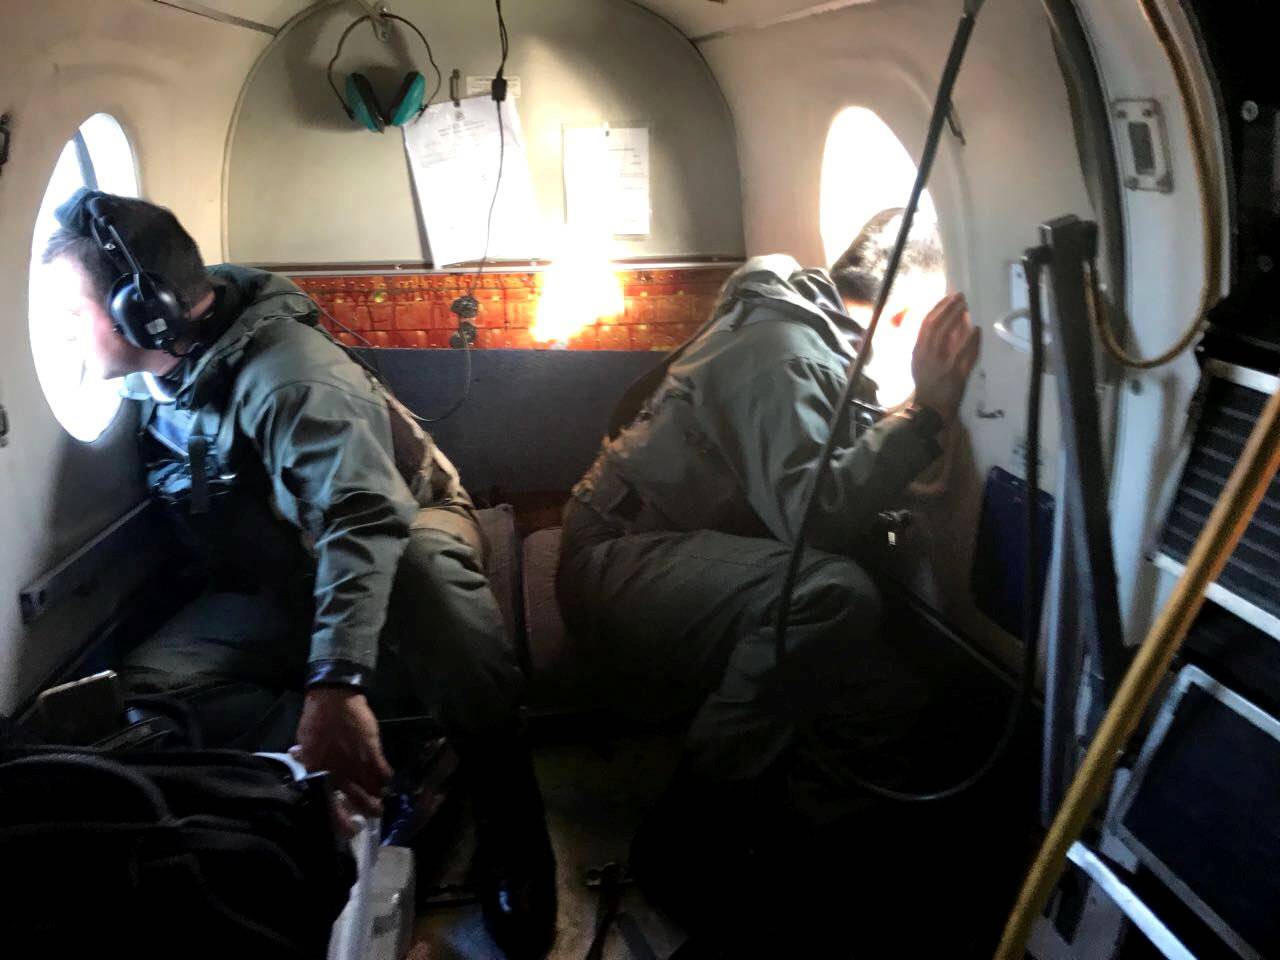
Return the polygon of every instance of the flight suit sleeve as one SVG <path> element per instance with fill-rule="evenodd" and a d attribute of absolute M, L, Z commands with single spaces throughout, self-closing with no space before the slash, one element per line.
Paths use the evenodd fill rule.
<path fill-rule="evenodd" d="M 793 358 L 753 378 L 724 403 L 715 419 L 715 439 L 740 481 L 749 504 L 776 539 L 793 543 L 801 523 L 804 498 L 815 473 L 833 413 L 844 387 L 843 377 L 829 368 L 802 358 Z M 940 452 L 937 443 L 906 416 L 892 415 L 856 437 L 852 416 L 848 418 L 816 497 L 815 514 L 805 539 L 814 548 L 847 555 L 872 522 Z"/>
<path fill-rule="evenodd" d="M 306 382 L 286 385 L 271 392 L 249 416 L 246 431 L 255 441 L 272 484 L 277 508 L 310 539 L 316 556 L 315 610 L 309 659 L 313 676 L 335 662 L 372 671 L 396 569 L 406 547 L 415 505 L 393 461 L 385 409 L 373 401 L 326 383 Z"/>

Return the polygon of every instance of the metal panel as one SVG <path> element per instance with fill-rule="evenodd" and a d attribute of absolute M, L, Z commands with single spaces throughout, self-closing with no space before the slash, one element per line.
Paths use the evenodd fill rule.
<path fill-rule="evenodd" d="M 1128 659 L 1120 619 L 1097 386 L 1090 317 L 1085 298 L 1084 264 L 1096 255 L 1097 233 L 1095 225 L 1069 215 L 1040 226 L 1054 291 L 1054 307 L 1047 320 L 1059 407 L 1062 463 L 1057 500 L 1059 520 L 1055 527 L 1053 569 L 1047 605 L 1053 614 L 1043 624 L 1047 655 L 1045 741 L 1040 800 L 1044 823 L 1051 822 L 1078 762 L 1078 741 L 1092 732 L 1117 687 Z M 1074 719 L 1083 701 L 1084 724 Z"/>
<path fill-rule="evenodd" d="M 1217 583 L 1209 585 L 1205 594 L 1207 598 L 1246 622 L 1280 640 L 1280 617 L 1277 617 L 1239 597 Z M 1159 553 L 1153 559 L 1154 565 L 1176 577 L 1180 577 L 1185 571 L 1185 564 L 1163 553 Z"/>
<path fill-rule="evenodd" d="M 1068 851 L 1068 858 L 1085 872 L 1120 908 L 1124 913 L 1148 938 L 1167 960 L 1196 960 L 1195 956 L 1186 948 L 1176 936 L 1098 856 L 1077 841 Z"/>
<path fill-rule="evenodd" d="M 1052 333 L 1050 349 L 1056 368 L 1064 451 L 1068 470 L 1074 481 L 1065 491 L 1071 515 L 1079 521 L 1071 524 L 1081 602 L 1091 612 L 1099 657 L 1103 691 L 1107 700 L 1115 693 L 1127 662 L 1117 596 L 1113 546 L 1108 511 L 1108 488 L 1105 474 L 1090 316 L 1085 297 L 1084 263 L 1096 254 L 1096 227 L 1071 215 L 1048 222 L 1041 227 L 1042 238 L 1053 254 L 1050 264 L 1056 305 L 1047 321 Z"/>
<path fill-rule="evenodd" d="M 1241 719 L 1277 741 L 1277 749 L 1280 750 L 1280 721 L 1221 684 L 1194 665 L 1183 668 L 1154 721 L 1128 784 L 1117 805 L 1112 821 L 1115 834 L 1140 857 L 1144 864 L 1200 915 L 1210 926 L 1246 960 L 1262 960 L 1262 954 L 1247 942 L 1194 890 L 1133 832 L 1126 823 L 1126 818 L 1144 784 L 1147 773 L 1173 724 L 1181 702 L 1192 687 L 1197 687 L 1239 715 Z"/>
<path fill-rule="evenodd" d="M 1178 576 L 1244 445 L 1250 429 L 1267 397 L 1280 386 L 1280 378 L 1250 369 L 1214 361 L 1207 364 L 1204 379 L 1198 391 L 1193 418 L 1176 484 L 1168 497 L 1164 524 L 1154 560 L 1158 567 Z M 1276 595 L 1274 577 L 1280 566 L 1280 478 L 1275 480 L 1222 574 L 1207 593 L 1208 597 L 1260 629 L 1280 639 L 1280 599 Z"/>
<path fill-rule="evenodd" d="M 135 550 L 142 544 L 151 542 L 150 501 L 136 506 L 51 570 L 20 591 L 19 598 L 23 622 L 29 624 L 40 618 L 49 609 L 61 601 L 90 588 L 108 564 L 112 563 L 123 550 Z"/>

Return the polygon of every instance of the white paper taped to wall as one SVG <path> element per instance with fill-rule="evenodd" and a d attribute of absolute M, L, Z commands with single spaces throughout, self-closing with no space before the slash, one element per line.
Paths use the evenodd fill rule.
<path fill-rule="evenodd" d="M 564 129 L 564 180 L 567 222 L 572 226 L 590 229 L 596 225 L 603 234 L 628 237 L 644 237 L 650 235 L 650 183 L 649 130 L 645 128 L 615 128 L 603 127 L 570 127 Z"/>
<path fill-rule="evenodd" d="M 490 259 L 525 259 L 533 257 L 537 249 L 536 209 L 519 115 L 510 97 L 501 104 L 502 135 L 500 139 L 499 110 L 488 96 L 460 100 L 460 107 L 448 101 L 430 106 L 418 120 L 403 127 L 405 145 L 433 262 L 436 267 L 479 260 L 486 255 L 486 239 L 491 203 L 493 207 L 492 231 L 487 252 Z M 502 175 L 496 203 L 493 196 L 502 152 Z"/>

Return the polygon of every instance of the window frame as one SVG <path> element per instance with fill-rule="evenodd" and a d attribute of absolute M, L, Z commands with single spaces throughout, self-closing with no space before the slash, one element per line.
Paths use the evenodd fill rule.
<path fill-rule="evenodd" d="M 142 175 L 134 140 L 124 122 L 113 112 L 95 110 L 84 116 L 63 144 L 50 170 L 32 228 L 27 290 L 28 338 L 31 358 L 46 406 L 64 432 L 78 443 L 93 445 L 105 440 L 119 420 L 123 402 L 118 379 L 93 382 L 102 385 L 95 397 L 89 397 L 83 367 L 78 385 L 69 386 L 75 374 L 69 373 L 72 361 L 56 359 L 57 344 L 51 341 L 49 331 L 37 329 L 39 324 L 48 322 L 37 285 L 44 244 L 54 228 L 46 218 L 78 188 L 101 189 L 103 164 L 113 162 L 120 183 L 113 184 L 123 195 L 142 196 Z M 69 193 L 51 200 L 50 193 L 68 147 L 72 151 L 79 180 Z M 100 142 L 96 152 L 84 130 L 94 122 L 110 122 L 109 140 Z M 108 416 L 106 399 L 110 394 L 116 398 Z M 103 403 L 100 415 L 95 408 L 100 399 Z M 113 151 L 110 159 L 102 152 L 109 148 Z"/>

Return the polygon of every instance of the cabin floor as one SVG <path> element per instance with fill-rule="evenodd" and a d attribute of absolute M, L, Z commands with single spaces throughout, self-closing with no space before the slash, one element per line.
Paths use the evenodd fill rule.
<path fill-rule="evenodd" d="M 708 897 L 760 953 L 739 947 L 723 951 L 689 951 L 697 957 L 785 956 L 989 958 L 1035 843 L 1036 721 L 1031 718 L 1005 761 L 972 792 L 942 803 L 904 805 L 866 799 L 803 836 L 775 834 L 766 822 L 744 841 L 755 846 L 754 868 L 693 861 L 689 868 Z M 599 897 L 585 882 L 587 870 L 627 860 L 632 836 L 668 786 L 679 758 L 680 736 L 672 730 L 643 731 L 580 718 L 534 727 L 535 759 L 558 863 L 559 929 L 552 959 L 575 960 L 586 957 L 595 929 Z M 932 709 L 920 720 L 920 764 L 934 784 L 954 782 L 976 768 L 999 735 L 1011 691 L 960 647 L 900 611 L 901 635 L 932 692 Z M 427 905 L 419 913 L 410 960 L 501 957 L 484 930 L 478 904 Z M 620 910 L 648 944 L 628 944 L 615 922 L 610 929 L 601 960 L 668 958 L 689 939 L 685 931 L 646 899 L 635 885 L 626 885 Z M 419 866 L 419 894 L 447 884 L 464 884 L 473 845 L 465 822 L 457 829 L 462 835 L 435 871 Z"/>
<path fill-rule="evenodd" d="M 559 908 L 558 936 L 551 958 L 584 958 L 594 935 L 598 896 L 585 882 L 587 871 L 611 863 L 625 864 L 632 835 L 672 775 L 678 754 L 679 739 L 668 735 L 635 735 L 600 743 L 547 743 L 536 750 L 536 764 L 557 859 Z M 483 925 L 479 905 L 468 903 L 454 906 L 428 906 L 419 914 L 411 960 L 457 960 L 499 956 Z M 624 885 L 620 911 L 632 916 L 656 956 L 667 957 L 686 939 L 686 934 L 651 906 L 633 884 Z M 445 865 L 430 876 L 419 876 L 419 884 L 428 887 L 465 883 L 467 862 L 473 846 L 467 825 L 460 828 L 461 838 Z M 602 960 L 636 960 L 621 940 L 616 924 L 608 934 Z"/>

